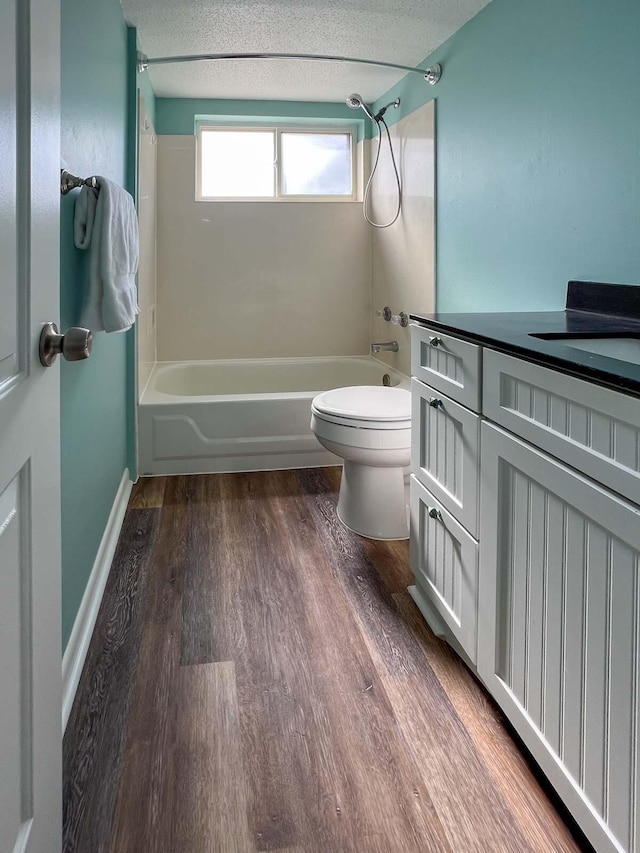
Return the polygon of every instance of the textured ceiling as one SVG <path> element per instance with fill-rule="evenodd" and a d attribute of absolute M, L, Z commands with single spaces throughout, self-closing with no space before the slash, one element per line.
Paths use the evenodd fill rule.
<path fill-rule="evenodd" d="M 151 57 L 204 53 L 247 52 L 307 53 L 338 55 L 416 65 L 487 4 L 489 0 L 308 0 L 163 0 L 121 0 L 127 22 L 138 28 L 138 38 L 144 52 Z M 323 101 L 341 101 L 355 90 L 368 101 L 375 100 L 404 74 L 362 65 L 281 60 L 245 60 L 175 64 L 150 67 L 151 80 L 157 96 L 172 97 Z"/>

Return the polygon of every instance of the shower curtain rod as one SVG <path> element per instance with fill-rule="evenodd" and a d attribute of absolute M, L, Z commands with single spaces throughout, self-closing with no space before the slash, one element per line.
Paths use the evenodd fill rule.
<path fill-rule="evenodd" d="M 429 84 L 435 85 L 441 77 L 442 70 L 440 65 L 436 64 L 426 69 L 385 62 L 340 56 L 307 54 L 273 53 L 223 53 L 174 56 L 150 58 L 138 50 L 138 70 L 140 74 L 152 65 L 204 61 L 231 60 L 282 59 L 288 59 L 308 61 L 343 62 L 370 65 L 421 74 Z"/>

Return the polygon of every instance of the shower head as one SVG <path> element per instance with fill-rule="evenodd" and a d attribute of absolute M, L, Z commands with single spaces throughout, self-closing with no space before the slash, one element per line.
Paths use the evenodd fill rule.
<path fill-rule="evenodd" d="M 374 116 L 359 94 L 355 93 L 349 96 L 346 100 L 346 105 L 352 109 L 357 109 L 362 108 L 368 117 L 372 120 L 374 120 Z"/>

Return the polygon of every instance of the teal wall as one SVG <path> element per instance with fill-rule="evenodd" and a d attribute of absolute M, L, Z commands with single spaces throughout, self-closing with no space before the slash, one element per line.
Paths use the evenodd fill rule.
<path fill-rule="evenodd" d="M 362 111 L 353 111 L 343 103 L 275 101 L 230 100 L 164 98 L 157 98 L 155 127 L 158 135 L 194 135 L 196 121 L 212 117 L 221 122 L 241 122 L 248 125 L 264 123 L 282 124 L 293 119 L 298 124 L 306 124 L 310 126 L 316 123 L 326 125 L 328 120 L 338 125 L 346 124 L 355 125 L 358 130 L 358 139 L 362 138 L 365 124 Z"/>
<path fill-rule="evenodd" d="M 569 278 L 640 284 L 640 114 L 638 90 L 640 75 L 640 2 L 633 0 L 495 0 L 420 65 L 424 67 L 439 60 L 443 67 L 443 78 L 433 89 L 417 75 L 409 75 L 376 103 L 377 107 L 399 94 L 403 102 L 398 116 L 391 109 L 386 115 L 394 121 L 436 96 L 437 202 L 437 304 L 441 311 L 539 310 L 562 308 Z"/>
<path fill-rule="evenodd" d="M 128 361 L 133 333 L 108 334 L 96 333 L 91 359 L 78 363 L 61 362 L 61 399 L 63 646 L 66 646 L 124 469 L 127 465 Z M 127 29 L 118 0 L 62 0 L 62 60 L 61 149 L 63 166 L 78 175 L 100 174 L 127 186 Z M 61 329 L 78 323 L 86 279 L 86 254 L 73 248 L 74 192 L 61 200 Z"/>

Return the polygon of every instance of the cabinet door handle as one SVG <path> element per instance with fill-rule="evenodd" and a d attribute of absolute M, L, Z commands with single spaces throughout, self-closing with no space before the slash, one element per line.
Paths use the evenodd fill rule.
<path fill-rule="evenodd" d="M 434 397 L 429 397 L 428 400 L 428 404 L 432 407 L 437 409 L 439 408 L 443 408 L 443 403 L 441 399 Z"/>
<path fill-rule="evenodd" d="M 430 346 L 434 347 L 438 347 L 443 345 L 443 342 L 441 338 L 436 336 L 434 336 L 429 338 L 429 342 Z"/>
<path fill-rule="evenodd" d="M 437 520 L 442 521 L 442 515 L 440 511 L 437 507 L 428 507 L 428 513 L 429 517 Z"/>

